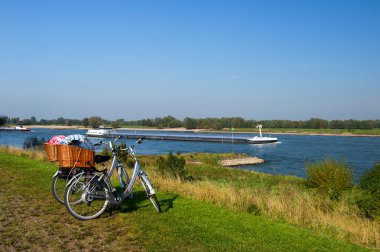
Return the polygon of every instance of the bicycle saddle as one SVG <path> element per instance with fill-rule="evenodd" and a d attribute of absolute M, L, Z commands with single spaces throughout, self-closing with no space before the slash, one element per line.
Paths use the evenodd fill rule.
<path fill-rule="evenodd" d="M 110 156 L 106 155 L 108 156 L 102 155 L 95 155 L 95 163 L 102 163 L 108 161 L 110 158 Z"/>

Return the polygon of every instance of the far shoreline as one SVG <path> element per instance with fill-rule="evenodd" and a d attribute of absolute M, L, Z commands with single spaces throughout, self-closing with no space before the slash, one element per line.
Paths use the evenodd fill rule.
<path fill-rule="evenodd" d="M 268 135 L 294 135 L 317 136 L 332 136 L 355 137 L 380 137 L 380 135 L 370 134 L 355 134 L 347 132 L 341 133 L 327 133 L 305 132 L 267 132 L 263 131 L 263 134 Z M 231 131 L 222 131 L 202 129 L 187 129 L 182 127 L 178 128 L 164 128 L 160 129 L 156 128 L 138 128 L 122 127 L 115 130 L 123 130 L 146 131 L 162 131 L 179 132 L 212 133 L 231 133 Z M 91 127 L 75 126 L 53 125 L 27 125 L 26 127 L 31 129 L 36 128 L 43 128 L 55 130 L 66 130 L 70 129 L 85 130 L 91 129 Z M 258 132 L 237 131 L 233 131 L 233 133 L 258 134 Z"/>

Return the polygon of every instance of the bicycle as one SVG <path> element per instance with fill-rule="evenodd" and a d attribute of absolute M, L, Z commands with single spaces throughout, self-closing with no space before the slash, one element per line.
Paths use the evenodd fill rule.
<path fill-rule="evenodd" d="M 141 144 L 146 137 L 141 138 L 134 144 L 124 149 L 114 143 L 122 137 L 118 136 L 115 140 L 108 142 L 112 152 L 113 159 L 108 172 L 104 165 L 104 162 L 109 160 L 111 156 L 96 156 L 97 161 L 103 164 L 104 170 L 93 172 L 84 170 L 71 178 L 66 187 L 64 195 L 64 201 L 66 208 L 71 215 L 80 220 L 90 220 L 99 217 L 106 209 L 108 205 L 120 205 L 125 199 L 133 197 L 133 188 L 137 178 L 139 178 L 148 198 L 158 212 L 161 211 L 160 205 L 157 199 L 154 189 L 145 172 L 142 170 L 134 149 L 137 144 Z M 134 159 L 134 169 L 131 179 L 130 179 L 123 165 L 119 161 L 117 156 L 120 151 L 125 151 Z M 112 184 L 111 177 L 116 168 L 117 170 L 120 187 L 125 191 L 118 193 Z"/>
<path fill-rule="evenodd" d="M 67 185 L 71 178 L 77 174 L 85 170 L 92 173 L 96 171 L 100 172 L 94 168 L 89 168 L 91 169 L 85 168 L 77 168 L 73 167 L 75 168 L 59 168 L 53 176 L 53 178 L 51 186 L 51 191 L 54 197 L 60 204 L 64 205 L 64 193 Z"/>

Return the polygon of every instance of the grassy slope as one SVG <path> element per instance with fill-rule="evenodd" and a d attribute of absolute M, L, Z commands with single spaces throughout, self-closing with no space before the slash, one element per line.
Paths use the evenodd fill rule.
<path fill-rule="evenodd" d="M 137 250 L 183 250 L 202 251 L 206 250 L 221 251 L 241 250 L 246 251 L 357 251 L 366 250 L 365 248 L 322 236 L 314 232 L 282 223 L 270 221 L 263 217 L 222 208 L 203 202 L 185 198 L 169 193 L 158 193 L 158 197 L 162 206 L 163 212 L 158 215 L 143 194 L 140 187 L 136 189 L 134 199 L 125 203 L 121 208 L 109 211 L 100 218 L 96 220 L 85 222 L 77 221 L 68 214 L 62 205 L 58 204 L 51 195 L 50 190 L 51 177 L 56 169 L 56 165 L 41 161 L 31 160 L 25 157 L 18 157 L 10 154 L 0 153 L 0 215 L 0 250 L 8 249 L 12 247 L 21 250 L 31 249 L 36 250 L 79 250 L 83 249 L 120 250 L 130 249 Z"/>

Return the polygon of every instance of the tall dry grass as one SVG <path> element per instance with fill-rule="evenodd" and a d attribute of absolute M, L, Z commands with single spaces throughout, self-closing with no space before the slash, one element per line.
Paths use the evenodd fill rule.
<path fill-rule="evenodd" d="M 225 184 L 217 184 L 211 181 L 186 181 L 169 179 L 154 173 L 150 175 L 156 186 L 161 190 L 176 193 L 183 196 L 212 203 L 241 211 L 259 213 L 274 220 L 280 220 L 301 226 L 318 230 L 341 239 L 371 247 L 380 247 L 380 224 L 362 217 L 358 209 L 349 204 L 348 199 L 343 198 L 339 201 L 330 200 L 328 197 L 297 188 L 290 183 L 280 183 L 277 187 L 247 188 L 243 188 L 237 189 L 226 182 Z"/>
<path fill-rule="evenodd" d="M 0 152 L 7 153 L 18 156 L 25 156 L 31 159 L 42 161 L 47 161 L 48 159 L 46 154 L 45 151 L 37 149 L 27 150 L 25 150 L 14 147 L 0 145 Z"/>

